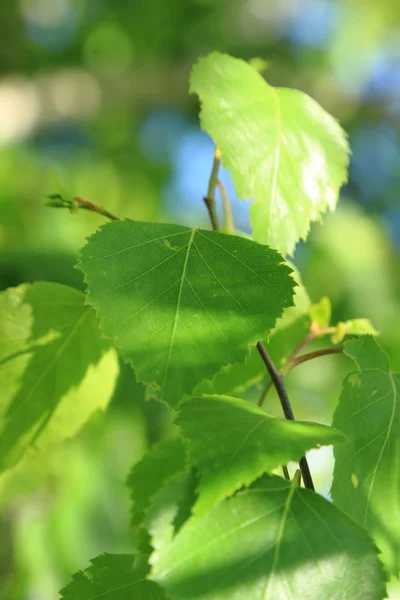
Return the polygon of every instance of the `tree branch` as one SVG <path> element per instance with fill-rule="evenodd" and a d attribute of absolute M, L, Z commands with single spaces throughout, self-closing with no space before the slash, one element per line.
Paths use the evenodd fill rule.
<path fill-rule="evenodd" d="M 300 357 L 296 356 L 297 352 L 295 350 L 284 366 L 281 371 L 282 375 L 286 375 L 295 367 L 299 365 L 319 357 L 336 354 L 343 353 L 343 346 L 338 346 L 340 347 L 335 347 L 323 349 L 318 350 L 301 355 Z M 257 405 L 261 407 L 269 391 L 273 385 L 272 378 L 266 386 L 261 395 Z M 304 342 L 297 347 L 300 350 L 305 344 Z"/>
<path fill-rule="evenodd" d="M 292 360 L 290 368 L 285 372 L 287 372 L 296 366 L 313 359 L 324 356 L 343 353 L 344 349 L 343 345 L 338 347 L 334 347 L 323 349 L 318 350 L 304 354 Z"/>
<path fill-rule="evenodd" d="M 118 220 L 122 220 L 120 218 L 114 215 L 107 210 L 103 207 L 99 205 L 93 203 L 80 197 L 75 197 L 74 200 L 80 203 L 80 208 L 96 212 L 114 221 Z"/>
<path fill-rule="evenodd" d="M 275 387 L 279 397 L 284 415 L 286 419 L 294 421 L 295 419 L 284 382 L 284 377 L 282 373 L 278 372 L 266 349 L 262 343 L 258 341 L 257 348 L 266 366 L 272 381 Z M 305 487 L 314 490 L 314 486 L 312 478 L 306 458 L 302 457 L 299 462 L 300 467 Z"/>
<path fill-rule="evenodd" d="M 225 229 L 228 234 L 234 234 L 235 230 L 232 212 L 232 209 L 228 194 L 225 187 L 219 179 L 217 182 L 217 186 L 219 190 L 222 199 L 224 215 L 224 221 Z"/>
<path fill-rule="evenodd" d="M 72 213 L 77 211 L 79 209 L 83 209 L 98 213 L 106 217 L 111 220 L 119 220 L 121 219 L 111 213 L 103 207 L 81 197 L 76 197 L 69 199 L 64 198 L 61 194 L 50 194 L 47 198 L 46 206 L 57 208 L 68 208 Z"/>
<path fill-rule="evenodd" d="M 216 148 L 215 151 L 213 163 L 209 181 L 207 195 L 203 199 L 208 211 L 211 223 L 212 229 L 217 232 L 219 229 L 218 221 L 216 213 L 215 202 L 215 191 L 218 184 L 218 173 L 221 161 L 221 154 L 218 148 Z"/>
<path fill-rule="evenodd" d="M 298 344 L 289 357 L 287 362 L 289 363 L 293 361 L 297 356 L 302 349 L 308 344 L 316 337 L 314 332 L 310 331 L 300 343 Z"/>
<path fill-rule="evenodd" d="M 287 481 L 290 481 L 290 475 L 288 470 L 287 465 L 282 465 L 282 469 L 284 476 Z"/>

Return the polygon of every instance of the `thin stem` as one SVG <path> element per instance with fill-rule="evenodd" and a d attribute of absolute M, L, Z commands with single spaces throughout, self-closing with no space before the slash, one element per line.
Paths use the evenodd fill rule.
<path fill-rule="evenodd" d="M 261 407 L 262 407 L 268 393 L 273 386 L 273 382 L 271 378 L 261 394 L 259 399 L 258 402 L 258 406 Z"/>
<path fill-rule="evenodd" d="M 218 180 L 217 182 L 217 186 L 220 192 L 222 200 L 223 206 L 224 215 L 225 229 L 228 234 L 234 234 L 235 230 L 233 218 L 232 209 L 228 194 L 226 189 L 222 182 Z"/>
<path fill-rule="evenodd" d="M 286 375 L 295 367 L 299 365 L 314 359 L 325 356 L 330 355 L 342 353 L 344 349 L 342 346 L 337 347 L 322 349 L 311 352 L 304 354 L 299 357 L 295 357 L 295 352 L 292 353 L 292 358 L 288 360 L 284 366 L 281 371 L 282 375 Z M 273 385 L 273 381 L 270 380 L 261 394 L 258 402 L 258 406 L 262 406 L 268 393 Z M 301 347 L 304 347 L 304 343 Z"/>
<path fill-rule="evenodd" d="M 75 197 L 74 200 L 78 202 L 80 206 L 80 208 L 88 210 L 99 213 L 108 218 L 115 221 L 118 220 L 122 220 L 120 218 L 114 215 L 108 211 L 103 207 L 81 197 Z"/>
<path fill-rule="evenodd" d="M 65 198 L 56 192 L 55 194 L 50 194 L 47 198 L 46 206 L 57 208 L 66 208 L 75 213 L 79 208 L 88 210 L 95 212 L 115 221 L 121 219 L 111 213 L 103 207 L 81 197 L 69 198 Z"/>
<path fill-rule="evenodd" d="M 307 460 L 305 456 L 303 456 L 299 461 L 300 470 L 301 472 L 304 484 L 305 487 L 314 491 L 315 491 L 315 489 L 312 477 Z"/>
<path fill-rule="evenodd" d="M 219 229 L 218 221 L 216 213 L 215 200 L 215 190 L 218 184 L 218 173 L 221 161 L 221 154 L 218 148 L 216 148 L 215 151 L 213 163 L 209 181 L 207 195 L 203 199 L 208 211 L 211 223 L 212 229 L 217 232 Z"/>
<path fill-rule="evenodd" d="M 299 344 L 298 344 L 289 357 L 287 362 L 289 363 L 293 361 L 297 356 L 301 350 L 315 338 L 315 333 L 311 330 Z"/>
<path fill-rule="evenodd" d="M 294 359 L 291 364 L 289 371 L 296 366 L 319 357 L 335 354 L 343 353 L 344 349 L 343 345 L 338 347 L 335 347 L 323 349 L 318 350 L 304 354 Z"/>
<path fill-rule="evenodd" d="M 288 470 L 287 465 L 282 465 L 282 469 L 284 476 L 286 480 L 290 481 L 290 475 Z"/>
<path fill-rule="evenodd" d="M 294 421 L 295 419 L 285 386 L 283 375 L 276 368 L 262 342 L 257 342 L 257 348 L 266 366 L 278 394 L 281 404 L 282 409 L 286 419 Z M 300 467 L 305 487 L 314 490 L 314 486 L 313 482 L 306 458 L 302 457 L 299 462 Z"/>

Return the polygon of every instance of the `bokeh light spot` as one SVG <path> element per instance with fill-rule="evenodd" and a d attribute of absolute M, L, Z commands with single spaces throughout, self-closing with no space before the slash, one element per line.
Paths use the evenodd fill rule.
<path fill-rule="evenodd" d="M 120 76 L 128 70 L 132 62 L 134 53 L 133 42 L 126 32 L 116 25 L 111 23 L 103 23 L 96 28 L 89 36 L 84 46 L 84 61 L 88 67 L 98 73 L 109 77 Z"/>

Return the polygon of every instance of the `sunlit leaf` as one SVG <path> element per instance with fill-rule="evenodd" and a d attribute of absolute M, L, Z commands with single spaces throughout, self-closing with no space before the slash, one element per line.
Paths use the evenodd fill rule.
<path fill-rule="evenodd" d="M 367 334 L 375 336 L 379 334 L 368 319 L 353 319 L 345 322 L 339 322 L 336 326 L 336 330 L 332 336 L 332 342 L 336 344 L 341 342 L 346 335 L 367 335 Z"/>
<path fill-rule="evenodd" d="M 329 325 L 331 318 L 331 303 L 328 297 L 323 297 L 319 302 L 311 305 L 308 311 L 311 319 L 321 328 L 326 327 Z"/>
<path fill-rule="evenodd" d="M 374 546 L 364 531 L 353 523 L 324 498 L 312 492 L 293 486 L 276 476 L 264 476 L 261 480 L 248 489 L 240 491 L 232 498 L 224 501 L 202 518 L 192 517 L 182 528 L 173 540 L 150 556 L 151 569 L 150 577 L 162 586 L 171 600 L 287 600 L 320 600 L 324 599 L 357 600 L 381 600 L 386 597 L 383 573 Z"/>
<path fill-rule="evenodd" d="M 104 332 L 111 337 L 123 358 L 133 366 L 139 380 L 149 385 L 149 394 L 171 405 L 179 403 L 186 394 L 190 394 L 199 382 L 212 376 L 226 364 L 244 361 L 249 351 L 249 345 L 266 335 L 285 308 L 292 305 L 294 282 L 287 267 L 278 253 L 271 249 L 241 237 L 166 224 L 142 223 L 126 220 L 105 225 L 91 238 L 81 253 L 80 269 L 84 272 L 88 288 L 88 302 L 98 310 Z"/>
<path fill-rule="evenodd" d="M 112 395 L 118 371 L 118 364 L 115 351 L 102 339 L 94 311 L 84 304 L 83 294 L 71 288 L 55 283 L 37 283 L 12 288 L 0 294 L 0 375 L 1 381 L 0 406 L 0 469 L 2 470 L 15 464 L 29 447 L 42 448 L 61 441 L 75 434 L 94 411 L 105 408 Z"/>
<path fill-rule="evenodd" d="M 103 554 L 92 560 L 92 565 L 84 571 L 80 571 L 72 576 L 72 582 L 61 590 L 61 597 L 66 600 L 96 600 L 101 598 L 105 600 L 167 600 L 163 591 L 156 583 L 145 579 L 149 569 L 147 559 L 144 555 L 123 555 Z"/>
<path fill-rule="evenodd" d="M 199 496 L 194 508 L 197 514 L 204 512 L 244 485 L 248 485 L 264 473 L 290 461 L 300 459 L 306 451 L 314 447 L 342 442 L 346 439 L 341 433 L 329 427 L 313 423 L 300 423 L 271 417 L 254 405 L 236 398 L 211 396 L 190 400 L 182 405 L 177 420 L 183 435 L 188 441 L 191 462 L 199 469 L 201 478 L 197 491 Z"/>
<path fill-rule="evenodd" d="M 358 371 L 348 376 L 344 382 L 343 389 L 333 422 L 335 427 L 344 432 L 350 440 L 348 444 L 335 448 L 335 465 L 332 496 L 336 505 L 371 534 L 382 552 L 384 561 L 388 569 L 398 574 L 400 570 L 400 375 L 391 372 L 388 357 L 372 336 L 364 336 L 359 339 L 350 341 L 345 344 L 345 353 L 355 361 Z"/>
<path fill-rule="evenodd" d="M 222 154 L 223 163 L 230 171 L 240 199 L 256 199 L 249 210 L 254 239 L 278 249 L 283 254 L 292 254 L 297 240 L 306 238 L 312 221 L 316 221 L 326 209 L 334 210 L 337 202 L 339 188 L 346 181 L 349 150 L 344 132 L 333 118 L 308 96 L 300 91 L 270 86 L 254 68 L 244 61 L 214 51 L 198 62 L 192 70 L 190 91 L 198 94 L 202 104 L 200 118 L 202 128 L 212 137 Z"/>

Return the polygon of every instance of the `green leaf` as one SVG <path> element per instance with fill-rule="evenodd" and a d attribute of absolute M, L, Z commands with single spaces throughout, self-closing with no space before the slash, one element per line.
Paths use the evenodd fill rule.
<path fill-rule="evenodd" d="M 382 569 L 375 549 L 365 532 L 346 517 L 330 503 L 315 493 L 293 486 L 276 476 L 265 476 L 250 488 L 238 492 L 233 498 L 224 501 L 201 519 L 194 517 L 183 526 L 172 542 L 152 554 L 150 560 L 152 567 L 150 578 L 162 585 L 171 600 L 278 600 L 312 600 L 331 599 L 350 600 L 381 600 L 386 597 Z"/>
<path fill-rule="evenodd" d="M 0 294 L 0 376 L 1 380 L 0 409 L 0 470 L 15 465 L 29 447 L 41 448 L 49 446 L 74 435 L 94 411 L 105 408 L 112 395 L 118 371 L 118 363 L 115 351 L 102 339 L 94 311 L 85 305 L 83 294 L 71 288 L 56 283 L 36 283 L 12 288 Z"/>
<path fill-rule="evenodd" d="M 346 181 L 349 150 L 345 134 L 336 121 L 308 96 L 300 91 L 270 86 L 257 71 L 244 61 L 215 52 L 198 61 L 192 71 L 190 91 L 198 94 L 202 105 L 200 115 L 201 126 L 213 139 L 221 152 L 223 163 L 230 171 L 239 197 L 243 199 L 256 199 L 249 210 L 254 239 L 278 249 L 283 254 L 292 254 L 297 240 L 306 238 L 312 221 L 316 221 L 327 208 L 334 211 L 337 201 L 339 188 Z"/>
<path fill-rule="evenodd" d="M 244 361 L 249 351 L 249 345 L 266 335 L 286 307 L 292 305 L 294 283 L 288 267 L 283 264 L 280 255 L 273 250 L 241 237 L 166 224 L 142 223 L 126 220 L 105 225 L 92 237 L 82 251 L 80 269 L 84 272 L 88 286 L 88 302 L 98 310 L 104 331 L 112 338 L 122 357 L 134 367 L 138 380 L 147 384 L 152 396 L 171 405 L 179 403 L 185 395 L 189 395 L 200 381 L 209 378 L 228 363 Z"/>
<path fill-rule="evenodd" d="M 344 441 L 345 437 L 339 432 L 329 427 L 313 423 L 304 423 L 272 418 L 257 407 L 240 399 L 224 397 L 211 396 L 191 400 L 183 404 L 176 421 L 189 445 L 189 453 L 191 461 L 200 471 L 200 483 L 197 490 L 199 496 L 194 508 L 194 513 L 201 514 L 244 485 L 248 485 L 264 473 L 292 460 L 298 460 L 311 448 Z"/>
<path fill-rule="evenodd" d="M 311 319 L 317 324 L 319 328 L 323 328 L 328 326 L 330 322 L 331 318 L 331 303 L 328 297 L 323 297 L 318 303 L 312 304 L 309 308 L 309 314 Z"/>
<path fill-rule="evenodd" d="M 177 437 L 173 437 L 165 440 L 153 446 L 133 468 L 128 478 L 127 483 L 131 493 L 131 498 L 133 503 L 131 515 L 131 521 L 133 525 L 138 525 L 142 523 L 146 511 L 152 499 L 159 489 L 173 476 L 185 471 L 187 461 L 185 444 L 181 438 Z"/>
<path fill-rule="evenodd" d="M 72 582 L 61 590 L 61 597 L 66 600 L 96 600 L 100 598 L 104 600 L 167 600 L 163 590 L 155 583 L 146 579 L 149 568 L 146 556 L 121 554 L 122 555 L 103 554 L 92 560 L 92 566 L 73 575 Z"/>
<path fill-rule="evenodd" d="M 297 344 L 306 336 L 310 328 L 310 319 L 307 314 L 310 304 L 308 295 L 301 281 L 300 275 L 293 265 L 288 263 L 293 270 L 293 277 L 297 284 L 294 297 L 294 306 L 286 308 L 282 316 L 277 322 L 275 328 L 270 332 L 269 340 L 265 342 L 268 347 L 269 354 L 276 365 L 279 369 L 290 355 Z M 248 356 L 243 364 L 233 364 L 225 367 L 210 380 L 204 381 L 196 387 L 193 395 L 198 396 L 205 394 L 212 394 L 238 396 L 254 385 L 258 384 L 265 378 L 266 372 L 265 366 L 255 346 L 252 346 Z"/>
<path fill-rule="evenodd" d="M 350 440 L 348 444 L 335 448 L 335 466 L 332 490 L 332 496 L 336 505 L 370 533 L 374 538 L 383 555 L 383 559 L 388 569 L 396 574 L 400 572 L 400 409 L 400 375 L 390 372 L 389 358 L 372 336 L 365 336 L 345 343 L 345 353 L 355 361 L 358 371 L 349 375 L 344 381 L 343 390 L 333 420 L 334 426 L 344 432 Z"/>
<path fill-rule="evenodd" d="M 251 348 L 249 355 L 244 364 L 240 364 L 230 365 L 222 369 L 213 380 L 204 382 L 196 388 L 194 395 L 211 394 L 239 396 L 253 385 L 260 384 L 264 379 L 266 375 L 266 370 L 265 365 L 261 359 L 257 349 L 255 346 Z M 283 328 L 277 326 L 272 332 L 268 342 L 266 342 L 270 356 L 278 369 L 284 365 L 295 347 L 306 335 L 309 331 L 310 327 L 310 321 L 309 316 L 305 315 Z"/>
<path fill-rule="evenodd" d="M 151 538 L 151 544 L 154 549 L 160 548 L 171 542 L 177 531 L 191 515 L 191 511 L 195 498 L 195 491 L 196 479 L 193 473 L 182 472 L 172 477 L 165 482 L 163 486 L 154 496 L 146 513 L 144 525 Z"/>
<path fill-rule="evenodd" d="M 290 325 L 300 317 L 308 313 L 311 303 L 311 302 L 306 289 L 303 283 L 299 272 L 293 263 L 287 260 L 288 265 L 293 271 L 292 275 L 297 285 L 295 289 L 293 300 L 294 305 L 285 309 L 281 317 L 277 322 L 275 329 L 271 333 L 271 337 L 278 330 L 288 327 Z"/>
<path fill-rule="evenodd" d="M 336 330 L 332 336 L 332 342 L 335 344 L 339 343 L 343 340 L 346 335 L 370 335 L 377 336 L 378 333 L 369 320 L 360 318 L 362 319 L 354 319 L 344 322 L 339 322 L 336 326 Z"/>

